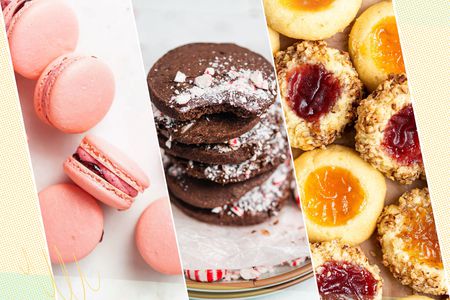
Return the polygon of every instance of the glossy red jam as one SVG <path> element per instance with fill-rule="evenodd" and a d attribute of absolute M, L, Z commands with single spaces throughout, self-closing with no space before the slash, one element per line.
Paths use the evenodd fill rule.
<path fill-rule="evenodd" d="M 390 118 L 384 133 L 384 137 L 382 143 L 383 146 L 388 153 L 399 162 L 407 165 L 419 162 L 422 162 L 422 157 L 414 114 L 412 105 L 408 105 Z"/>
<path fill-rule="evenodd" d="M 287 75 L 288 87 L 288 93 L 287 98 L 290 106 L 300 118 L 304 119 L 309 122 L 317 121 L 321 116 L 329 112 L 341 95 L 341 88 L 339 80 L 330 72 L 325 69 L 322 65 L 314 64 L 305 64 L 295 68 Z"/>
<path fill-rule="evenodd" d="M 373 299 L 377 292 L 377 281 L 368 270 L 358 265 L 349 262 L 341 261 L 328 261 L 318 268 L 316 275 L 319 292 L 323 300 L 353 299 L 358 300 L 368 300 Z"/>

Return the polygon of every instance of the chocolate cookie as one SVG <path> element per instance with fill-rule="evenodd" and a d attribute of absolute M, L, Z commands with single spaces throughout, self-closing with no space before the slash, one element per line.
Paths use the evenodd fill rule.
<path fill-rule="evenodd" d="M 177 157 L 207 164 L 238 164 L 250 159 L 257 153 L 266 152 L 275 147 L 274 144 L 278 144 L 277 138 L 282 127 L 282 123 L 281 108 L 279 104 L 274 104 L 267 113 L 261 116 L 261 120 L 253 129 L 238 137 L 227 141 L 224 143 L 210 144 L 188 145 L 173 141 L 159 135 L 159 140 L 160 146 L 164 149 L 167 154 Z M 263 148 L 269 148 L 266 150 Z"/>
<path fill-rule="evenodd" d="M 154 64 L 148 75 L 148 85 L 152 101 L 157 108 L 167 115 L 178 120 L 190 120 L 197 119 L 205 115 L 229 112 L 244 118 L 259 116 L 274 102 L 277 94 L 274 70 L 272 64 L 260 55 L 234 44 L 197 43 L 182 46 L 168 52 Z"/>
<path fill-rule="evenodd" d="M 172 141 L 176 141 L 185 144 L 199 144 L 204 143 L 208 144 L 215 143 L 222 143 L 242 135 L 252 129 L 260 121 L 259 117 L 248 118 L 246 119 L 237 117 L 233 114 L 227 113 L 204 116 L 198 119 L 189 121 L 179 121 L 161 113 L 158 109 L 154 108 L 155 122 L 159 134 Z"/>
<path fill-rule="evenodd" d="M 273 172 L 267 172 L 252 178 L 246 181 L 224 185 L 206 180 L 194 178 L 186 175 L 181 169 L 174 166 L 172 166 L 166 169 L 166 178 L 168 187 L 171 193 L 177 198 L 190 205 L 200 208 L 207 208 L 212 209 L 219 206 L 223 206 L 232 203 L 236 201 L 248 192 L 254 188 L 261 185 L 266 182 Z"/>
<path fill-rule="evenodd" d="M 258 152 L 250 159 L 238 164 L 211 165 L 178 158 L 166 154 L 169 158 L 174 167 L 179 168 L 188 175 L 200 179 L 204 179 L 221 184 L 227 184 L 245 181 L 258 175 L 274 169 L 288 158 L 286 146 L 287 142 L 284 138 L 274 139 L 272 146 L 263 148 L 262 151 Z"/>
<path fill-rule="evenodd" d="M 292 169 L 284 163 L 271 176 L 264 184 L 251 190 L 231 205 L 220 206 L 213 209 L 204 209 L 193 206 L 184 202 L 177 198 L 172 194 L 170 194 L 171 200 L 174 204 L 186 214 L 198 220 L 203 222 L 221 225 L 240 226 L 255 225 L 265 221 L 278 213 L 291 194 L 290 187 L 290 176 L 292 176 Z"/>

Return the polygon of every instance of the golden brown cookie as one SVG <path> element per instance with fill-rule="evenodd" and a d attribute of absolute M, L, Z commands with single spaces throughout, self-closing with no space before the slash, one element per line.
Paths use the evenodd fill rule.
<path fill-rule="evenodd" d="M 307 152 L 295 160 L 295 167 L 301 203 L 304 212 L 306 225 L 310 241 L 326 241 L 339 239 L 348 244 L 355 245 L 367 240 L 375 229 L 377 219 L 383 209 L 386 190 L 386 184 L 383 175 L 368 164 L 353 150 L 343 146 L 334 145 L 324 149 L 319 149 Z"/>
<path fill-rule="evenodd" d="M 400 75 L 393 75 L 386 81 L 381 84 L 367 99 L 363 100 L 357 110 L 358 118 L 355 126 L 356 130 L 356 150 L 360 153 L 363 158 L 383 173 L 389 178 L 397 181 L 403 184 L 409 184 L 420 177 L 425 175 L 416 124 L 407 82 L 406 75 L 402 74 Z"/>
<path fill-rule="evenodd" d="M 361 6 L 362 0 L 268 0 L 264 0 L 264 4 L 268 25 L 282 34 L 292 38 L 310 40 L 319 40 L 328 38 L 339 32 L 341 32 L 352 22 Z"/>
<path fill-rule="evenodd" d="M 312 261 L 314 268 L 319 292 L 322 300 L 335 299 L 365 299 L 382 300 L 382 289 L 383 281 L 381 277 L 379 268 L 375 265 L 371 265 L 360 247 L 353 247 L 334 240 L 334 241 L 311 244 Z"/>
<path fill-rule="evenodd" d="M 391 1 L 382 1 L 368 8 L 356 21 L 351 30 L 349 41 L 349 50 L 356 68 L 362 80 L 369 90 L 373 91 L 380 83 L 386 79 L 389 74 L 397 74 L 405 72 L 405 70 L 396 21 Z"/>
<path fill-rule="evenodd" d="M 292 147 L 307 151 L 330 144 L 340 135 L 344 129 L 355 118 L 355 108 L 359 103 L 363 93 L 362 84 L 350 60 L 348 54 L 333 48 L 328 47 L 325 41 L 304 41 L 295 44 L 284 51 L 278 52 L 275 57 L 279 83 L 287 125 L 287 129 Z"/>
<path fill-rule="evenodd" d="M 418 292 L 436 295 L 444 295 L 447 291 L 444 271 L 441 259 L 441 254 L 432 211 L 428 188 L 422 189 L 415 189 L 402 195 L 399 200 L 399 205 L 391 205 L 386 207 L 383 212 L 378 221 L 378 239 L 381 245 L 383 254 L 383 264 L 388 267 L 395 277 L 403 284 L 411 287 Z"/>

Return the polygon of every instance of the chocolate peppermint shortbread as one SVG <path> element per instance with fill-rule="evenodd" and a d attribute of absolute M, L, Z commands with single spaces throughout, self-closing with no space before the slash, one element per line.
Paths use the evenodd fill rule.
<path fill-rule="evenodd" d="M 148 84 L 152 101 L 158 109 L 166 115 L 178 120 L 190 120 L 197 119 L 204 115 L 208 115 L 226 112 L 245 118 L 254 117 L 260 115 L 266 111 L 270 105 L 274 103 L 276 96 L 276 81 L 273 66 L 262 56 L 242 47 L 232 44 L 197 43 L 182 46 L 170 51 L 157 61 L 149 72 L 148 79 Z"/>

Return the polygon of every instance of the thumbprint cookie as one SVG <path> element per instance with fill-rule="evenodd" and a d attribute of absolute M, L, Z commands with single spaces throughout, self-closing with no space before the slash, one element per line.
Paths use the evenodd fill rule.
<path fill-rule="evenodd" d="M 367 300 L 382 300 L 382 289 L 383 281 L 381 277 L 379 268 L 375 265 L 371 265 L 360 247 L 353 247 L 334 240 L 335 241 L 317 243 L 311 244 L 312 261 L 315 271 L 318 289 L 322 300 L 327 300 L 350 299 L 358 300 L 362 299 Z"/>
<path fill-rule="evenodd" d="M 334 144 L 326 149 L 318 149 L 306 152 L 295 160 L 295 166 L 301 202 L 305 217 L 305 221 L 310 241 L 317 242 L 339 239 L 348 244 L 355 245 L 367 240 L 372 234 L 376 227 L 377 218 L 381 214 L 384 204 L 386 189 L 385 180 L 381 173 L 367 163 L 352 149 Z"/>
<path fill-rule="evenodd" d="M 310 40 L 319 40 L 328 38 L 339 32 L 341 32 L 352 22 L 361 6 L 362 0 L 264 0 L 265 11 L 269 26 L 282 34 L 292 38 Z"/>
<path fill-rule="evenodd" d="M 391 1 L 382 1 L 368 8 L 356 21 L 351 31 L 349 39 L 349 50 L 356 68 L 362 80 L 371 92 L 391 74 L 405 73 L 405 69 L 395 16 Z"/>
<path fill-rule="evenodd" d="M 357 110 L 358 116 L 356 124 L 356 150 L 360 153 L 363 158 L 383 173 L 389 178 L 397 181 L 403 184 L 409 184 L 420 177 L 425 174 L 424 169 L 416 124 L 412 105 L 408 87 L 406 75 L 402 74 L 398 75 L 391 75 L 388 80 L 382 83 L 367 99 L 363 100 Z"/>
<path fill-rule="evenodd" d="M 447 291 L 445 275 L 441 258 L 441 253 L 432 210 L 428 189 L 424 188 L 422 189 L 415 189 L 402 195 L 399 200 L 399 205 L 391 205 L 386 207 L 383 212 L 378 221 L 378 239 L 381 245 L 383 254 L 383 264 L 388 267 L 395 277 L 400 280 L 402 284 L 407 285 L 419 292 L 435 295 L 444 295 Z"/>
<path fill-rule="evenodd" d="M 355 114 L 355 108 L 359 103 L 363 93 L 363 86 L 353 66 L 347 53 L 328 47 L 325 41 L 304 41 L 295 44 L 284 51 L 279 51 L 275 57 L 281 94 L 284 105 L 288 134 L 290 138 L 291 146 L 305 151 L 331 144 L 336 138 L 340 136 L 347 124 L 353 121 Z"/>

